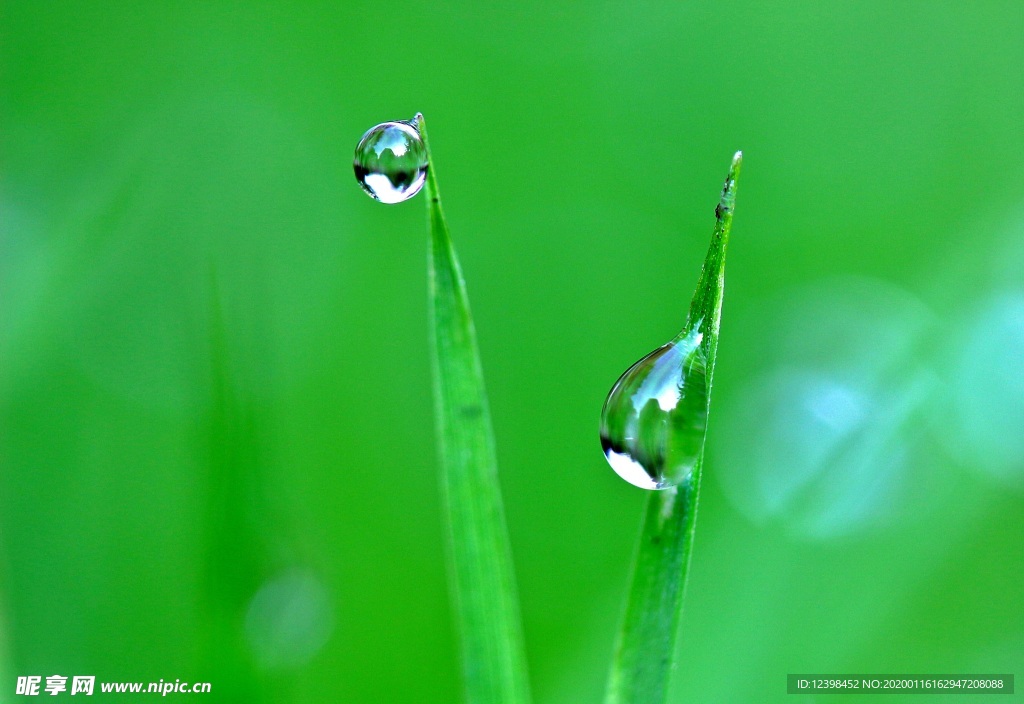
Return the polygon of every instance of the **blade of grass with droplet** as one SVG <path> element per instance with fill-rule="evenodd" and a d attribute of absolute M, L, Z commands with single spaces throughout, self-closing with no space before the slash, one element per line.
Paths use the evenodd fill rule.
<path fill-rule="evenodd" d="M 666 698 L 694 534 L 698 498 L 703 461 L 703 448 L 690 478 L 678 487 L 651 492 L 646 505 L 641 534 L 635 557 L 625 611 L 615 647 L 605 704 L 662 704 Z M 716 211 L 716 223 L 699 281 L 692 300 L 683 334 L 689 333 L 694 326 L 701 326 L 701 346 L 707 361 L 708 406 L 717 350 L 724 288 L 724 265 L 734 209 L 736 181 L 740 171 L 742 154 L 734 156 Z"/>
<path fill-rule="evenodd" d="M 436 167 L 421 114 L 416 120 L 428 153 L 429 167 L 425 189 L 429 219 L 429 298 L 436 416 L 442 468 L 442 485 L 449 530 L 450 580 L 463 663 L 464 686 L 469 704 L 528 704 L 530 699 L 524 646 L 510 548 L 499 485 L 494 441 L 473 323 L 465 284 L 443 213 L 437 185 Z"/>

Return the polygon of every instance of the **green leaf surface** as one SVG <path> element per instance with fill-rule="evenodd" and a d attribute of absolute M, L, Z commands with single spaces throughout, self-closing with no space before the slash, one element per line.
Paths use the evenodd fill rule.
<path fill-rule="evenodd" d="M 677 487 L 651 492 L 646 505 L 640 539 L 636 553 L 625 612 L 615 648 L 605 704 L 661 704 L 666 699 L 693 540 L 703 458 L 703 445 L 690 478 Z M 743 155 L 739 152 L 734 156 L 716 211 L 716 223 L 699 281 L 691 303 L 686 324 L 679 338 L 688 335 L 696 328 L 701 337 L 700 345 L 707 361 L 708 406 L 717 351 L 724 286 L 725 257 L 732 223 L 736 185 Z"/>
<path fill-rule="evenodd" d="M 429 219 L 429 297 L 436 417 L 442 469 L 442 487 L 449 528 L 450 581 L 463 664 L 466 695 L 470 704 L 527 704 L 530 699 L 525 654 L 511 554 L 498 478 L 495 445 L 474 328 L 465 284 L 443 213 L 437 185 L 437 172 L 422 114 L 417 116 L 417 124 L 428 152 L 429 168 L 425 189 Z"/>

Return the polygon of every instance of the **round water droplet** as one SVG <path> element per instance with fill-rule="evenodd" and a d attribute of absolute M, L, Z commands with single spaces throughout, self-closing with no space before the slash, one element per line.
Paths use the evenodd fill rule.
<path fill-rule="evenodd" d="M 693 332 L 655 350 L 629 368 L 612 387 L 602 410 L 600 436 L 606 458 L 618 475 L 633 485 L 646 489 L 663 489 L 678 485 L 690 478 L 703 446 L 706 426 L 708 394 L 705 357 L 700 347 L 702 337 L 699 323 Z"/>
<path fill-rule="evenodd" d="M 404 201 L 417 194 L 425 183 L 428 165 L 426 148 L 415 125 L 408 122 L 386 122 L 377 125 L 366 132 L 357 145 L 354 157 L 354 170 L 357 181 L 368 195 L 381 202 L 391 204 Z"/>

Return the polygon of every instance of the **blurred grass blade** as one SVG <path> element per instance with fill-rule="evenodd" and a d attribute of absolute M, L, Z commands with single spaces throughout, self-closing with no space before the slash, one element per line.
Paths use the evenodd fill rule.
<path fill-rule="evenodd" d="M 255 386 L 239 363 L 238 318 L 227 314 L 228 295 L 219 282 L 216 268 L 212 266 L 208 294 L 210 399 L 207 413 L 201 422 L 208 486 L 203 535 L 202 579 L 198 586 L 204 616 L 198 663 L 209 671 L 223 701 L 256 704 L 284 701 L 280 682 L 271 678 L 259 667 L 243 629 L 248 606 L 263 581 L 275 570 L 281 558 L 281 548 L 271 551 L 271 542 L 283 542 L 276 515 L 269 505 L 264 474 L 266 452 L 263 411 L 250 393 Z"/>
<path fill-rule="evenodd" d="M 703 458 L 702 448 L 691 477 L 678 487 L 649 493 L 623 620 L 616 644 L 606 697 L 606 704 L 661 704 L 666 698 L 679 619 L 693 540 Z M 700 325 L 701 345 L 707 361 L 708 392 L 707 401 L 710 406 L 711 386 L 717 350 L 724 285 L 725 256 L 732 222 L 736 183 L 743 155 L 738 152 L 734 157 L 716 212 L 716 224 L 700 278 L 691 305 L 683 334 L 691 333 L 693 326 Z"/>
<path fill-rule="evenodd" d="M 428 152 L 429 168 L 425 187 L 429 217 L 429 287 L 435 404 L 443 476 L 442 485 L 449 526 L 450 576 L 468 703 L 473 704 L 526 704 L 530 698 L 512 559 L 498 480 L 495 447 L 474 330 L 465 285 L 441 207 L 437 185 L 436 168 L 422 115 L 417 116 L 418 126 Z"/>

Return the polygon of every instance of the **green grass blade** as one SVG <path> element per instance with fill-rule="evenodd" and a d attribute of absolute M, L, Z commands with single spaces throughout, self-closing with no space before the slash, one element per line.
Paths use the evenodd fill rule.
<path fill-rule="evenodd" d="M 210 405 L 201 425 L 206 446 L 207 498 L 203 535 L 202 580 L 200 584 L 201 605 L 204 612 L 204 639 L 200 644 L 200 663 L 209 668 L 225 700 L 258 703 L 272 700 L 245 641 L 241 626 L 247 605 L 269 568 L 266 551 L 258 531 L 266 512 L 256 508 L 262 493 L 258 471 L 259 443 L 255 409 L 244 393 L 248 386 L 238 373 L 229 336 L 221 290 L 215 273 L 211 273 L 209 292 L 209 324 Z"/>
<path fill-rule="evenodd" d="M 702 449 L 691 477 L 679 487 L 650 493 L 647 503 L 623 620 L 616 644 L 605 704 L 661 704 L 666 698 L 693 539 L 703 459 Z M 707 361 L 708 405 L 717 349 L 724 287 L 724 265 L 734 209 L 736 180 L 739 174 L 742 154 L 736 153 L 716 210 L 716 225 L 683 333 L 689 333 L 695 325 L 701 325 L 701 345 Z"/>
<path fill-rule="evenodd" d="M 527 704 L 530 699 L 525 655 L 511 554 L 500 491 L 492 427 L 465 284 L 444 217 L 437 186 L 436 168 L 422 116 L 418 116 L 418 125 L 430 159 L 425 189 L 429 216 L 429 294 L 436 412 L 443 477 L 442 483 L 449 528 L 450 572 L 457 629 L 461 648 L 467 701 L 471 704 Z"/>

